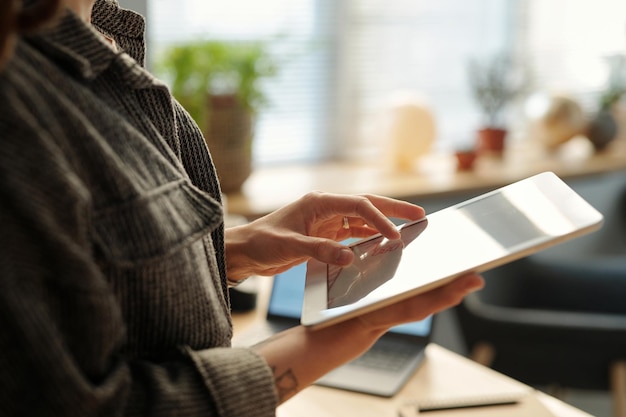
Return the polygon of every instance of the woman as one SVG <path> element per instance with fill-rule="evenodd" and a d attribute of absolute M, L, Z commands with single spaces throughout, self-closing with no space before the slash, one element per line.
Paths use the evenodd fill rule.
<path fill-rule="evenodd" d="M 340 266 L 350 265 L 354 255 L 337 241 L 350 237 L 363 237 L 379 231 L 391 240 L 400 237 L 388 216 L 410 220 L 422 217 L 425 211 L 415 205 L 377 196 L 346 196 L 312 193 L 269 215 L 247 225 L 224 231 L 218 180 L 200 131 L 163 85 L 144 69 L 143 18 L 120 8 L 111 0 L 1 0 L 0 49 L 3 65 L 0 75 L 0 358 L 0 414 L 38 416 L 180 415 L 191 416 L 272 416 L 280 404 L 330 370 L 358 356 L 391 326 L 420 319 L 457 303 L 468 293 L 481 287 L 482 279 L 474 274 L 423 295 L 316 332 L 298 326 L 250 349 L 230 348 L 232 332 L 227 288 L 252 275 L 273 275 L 312 258 Z"/>

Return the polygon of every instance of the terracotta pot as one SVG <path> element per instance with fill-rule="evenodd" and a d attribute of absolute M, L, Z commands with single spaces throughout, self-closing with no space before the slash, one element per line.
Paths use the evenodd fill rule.
<path fill-rule="evenodd" d="M 240 104 L 239 100 L 233 95 L 210 95 L 208 104 L 207 123 L 204 134 L 220 181 L 221 188 L 223 193 L 232 193 L 240 191 L 241 187 L 250 175 L 252 170 L 252 147 L 253 125 L 252 114 Z"/>
<path fill-rule="evenodd" d="M 477 133 L 477 150 L 480 155 L 484 153 L 499 156 L 503 153 L 505 146 L 505 142 L 507 131 L 501 128 L 482 128 Z"/>
<path fill-rule="evenodd" d="M 473 170 L 475 161 L 477 157 L 476 151 L 473 150 L 469 151 L 456 151 L 455 155 L 457 162 L 457 171 L 464 172 Z"/>

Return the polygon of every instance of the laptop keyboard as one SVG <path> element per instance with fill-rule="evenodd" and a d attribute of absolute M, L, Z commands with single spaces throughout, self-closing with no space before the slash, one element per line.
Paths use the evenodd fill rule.
<path fill-rule="evenodd" d="M 418 346 L 403 346 L 392 344 L 386 344 L 384 345 L 375 345 L 367 352 L 350 362 L 350 365 L 364 366 L 371 369 L 380 369 L 392 371 L 399 371 L 405 368 L 408 362 L 412 360 L 415 356 L 415 352 Z"/>

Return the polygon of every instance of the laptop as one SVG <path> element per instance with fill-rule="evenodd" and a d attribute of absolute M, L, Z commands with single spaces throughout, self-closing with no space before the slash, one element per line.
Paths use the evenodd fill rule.
<path fill-rule="evenodd" d="M 363 355 L 323 376 L 314 384 L 385 397 L 394 396 L 404 385 L 423 361 L 426 346 L 431 339 L 434 318 L 431 316 L 421 321 L 394 327 L 384 335 Z M 306 271 L 306 262 L 274 277 L 265 321 L 248 329 L 233 339 L 233 346 L 250 346 L 263 340 L 275 333 L 300 324 L 300 318 L 304 294 Z"/>

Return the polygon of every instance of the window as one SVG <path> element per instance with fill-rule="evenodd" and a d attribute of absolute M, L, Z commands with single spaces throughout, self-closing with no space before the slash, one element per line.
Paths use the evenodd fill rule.
<path fill-rule="evenodd" d="M 390 0 L 353 0 L 350 4 L 342 30 L 344 53 L 340 54 L 343 65 L 342 79 L 348 80 L 342 93 L 347 96 L 344 112 L 352 117 L 352 121 L 344 127 L 345 136 L 349 139 L 350 149 L 360 149 L 363 157 L 375 155 L 383 151 L 385 136 L 376 126 L 380 115 L 395 92 L 407 92 L 422 97 L 434 113 L 438 145 L 443 146 L 468 140 L 480 120 L 469 92 L 466 77 L 466 65 L 469 58 L 485 56 L 510 48 L 515 34 L 512 13 L 516 7 L 516 1 L 482 0 Z"/>
<path fill-rule="evenodd" d="M 608 58 L 617 54 L 626 55 L 626 2 L 614 0 L 582 1 L 552 0 L 554 1 L 528 0 L 525 5 L 525 24 L 522 30 L 523 42 L 520 46 L 534 73 L 536 87 L 551 90 L 569 92 L 579 99 L 587 110 L 592 111 L 597 105 L 598 94 L 605 86 L 609 69 Z"/>
<path fill-rule="evenodd" d="M 242 0 L 219 1 L 189 0 L 174 2 L 167 0 L 151 0 L 149 10 L 149 37 L 152 47 L 156 49 L 152 56 L 172 43 L 198 37 L 241 40 L 281 38 L 276 44 L 276 50 L 285 52 L 286 62 L 280 68 L 277 77 L 265 81 L 265 89 L 269 97 L 269 107 L 263 109 L 257 121 L 254 145 L 254 158 L 257 164 L 285 161 L 322 159 L 330 152 L 319 138 L 327 136 L 329 78 L 333 71 L 332 48 L 329 42 L 333 28 L 332 9 L 334 1 L 304 0 L 265 0 L 261 2 Z"/>
<path fill-rule="evenodd" d="M 210 0 L 148 0 L 149 47 L 155 52 L 173 42 L 196 37 L 247 39 L 285 35 L 277 49 L 300 52 L 281 69 L 279 76 L 265 83 L 272 105 L 263 111 L 257 126 L 254 152 L 256 165 L 333 158 L 370 158 L 379 155 L 385 139 L 377 128 L 378 118 L 395 91 L 408 91 L 423 96 L 435 114 L 438 148 L 445 149 L 470 140 L 481 120 L 466 82 L 468 59 L 486 57 L 506 49 L 531 70 L 534 90 L 568 90 L 591 108 L 607 77 L 608 69 L 604 57 L 617 53 L 626 54 L 626 3 L 621 0 L 586 0 L 574 2 L 563 0 L 353 0 Z M 516 115 L 516 128 L 523 129 L 519 111 Z"/>

